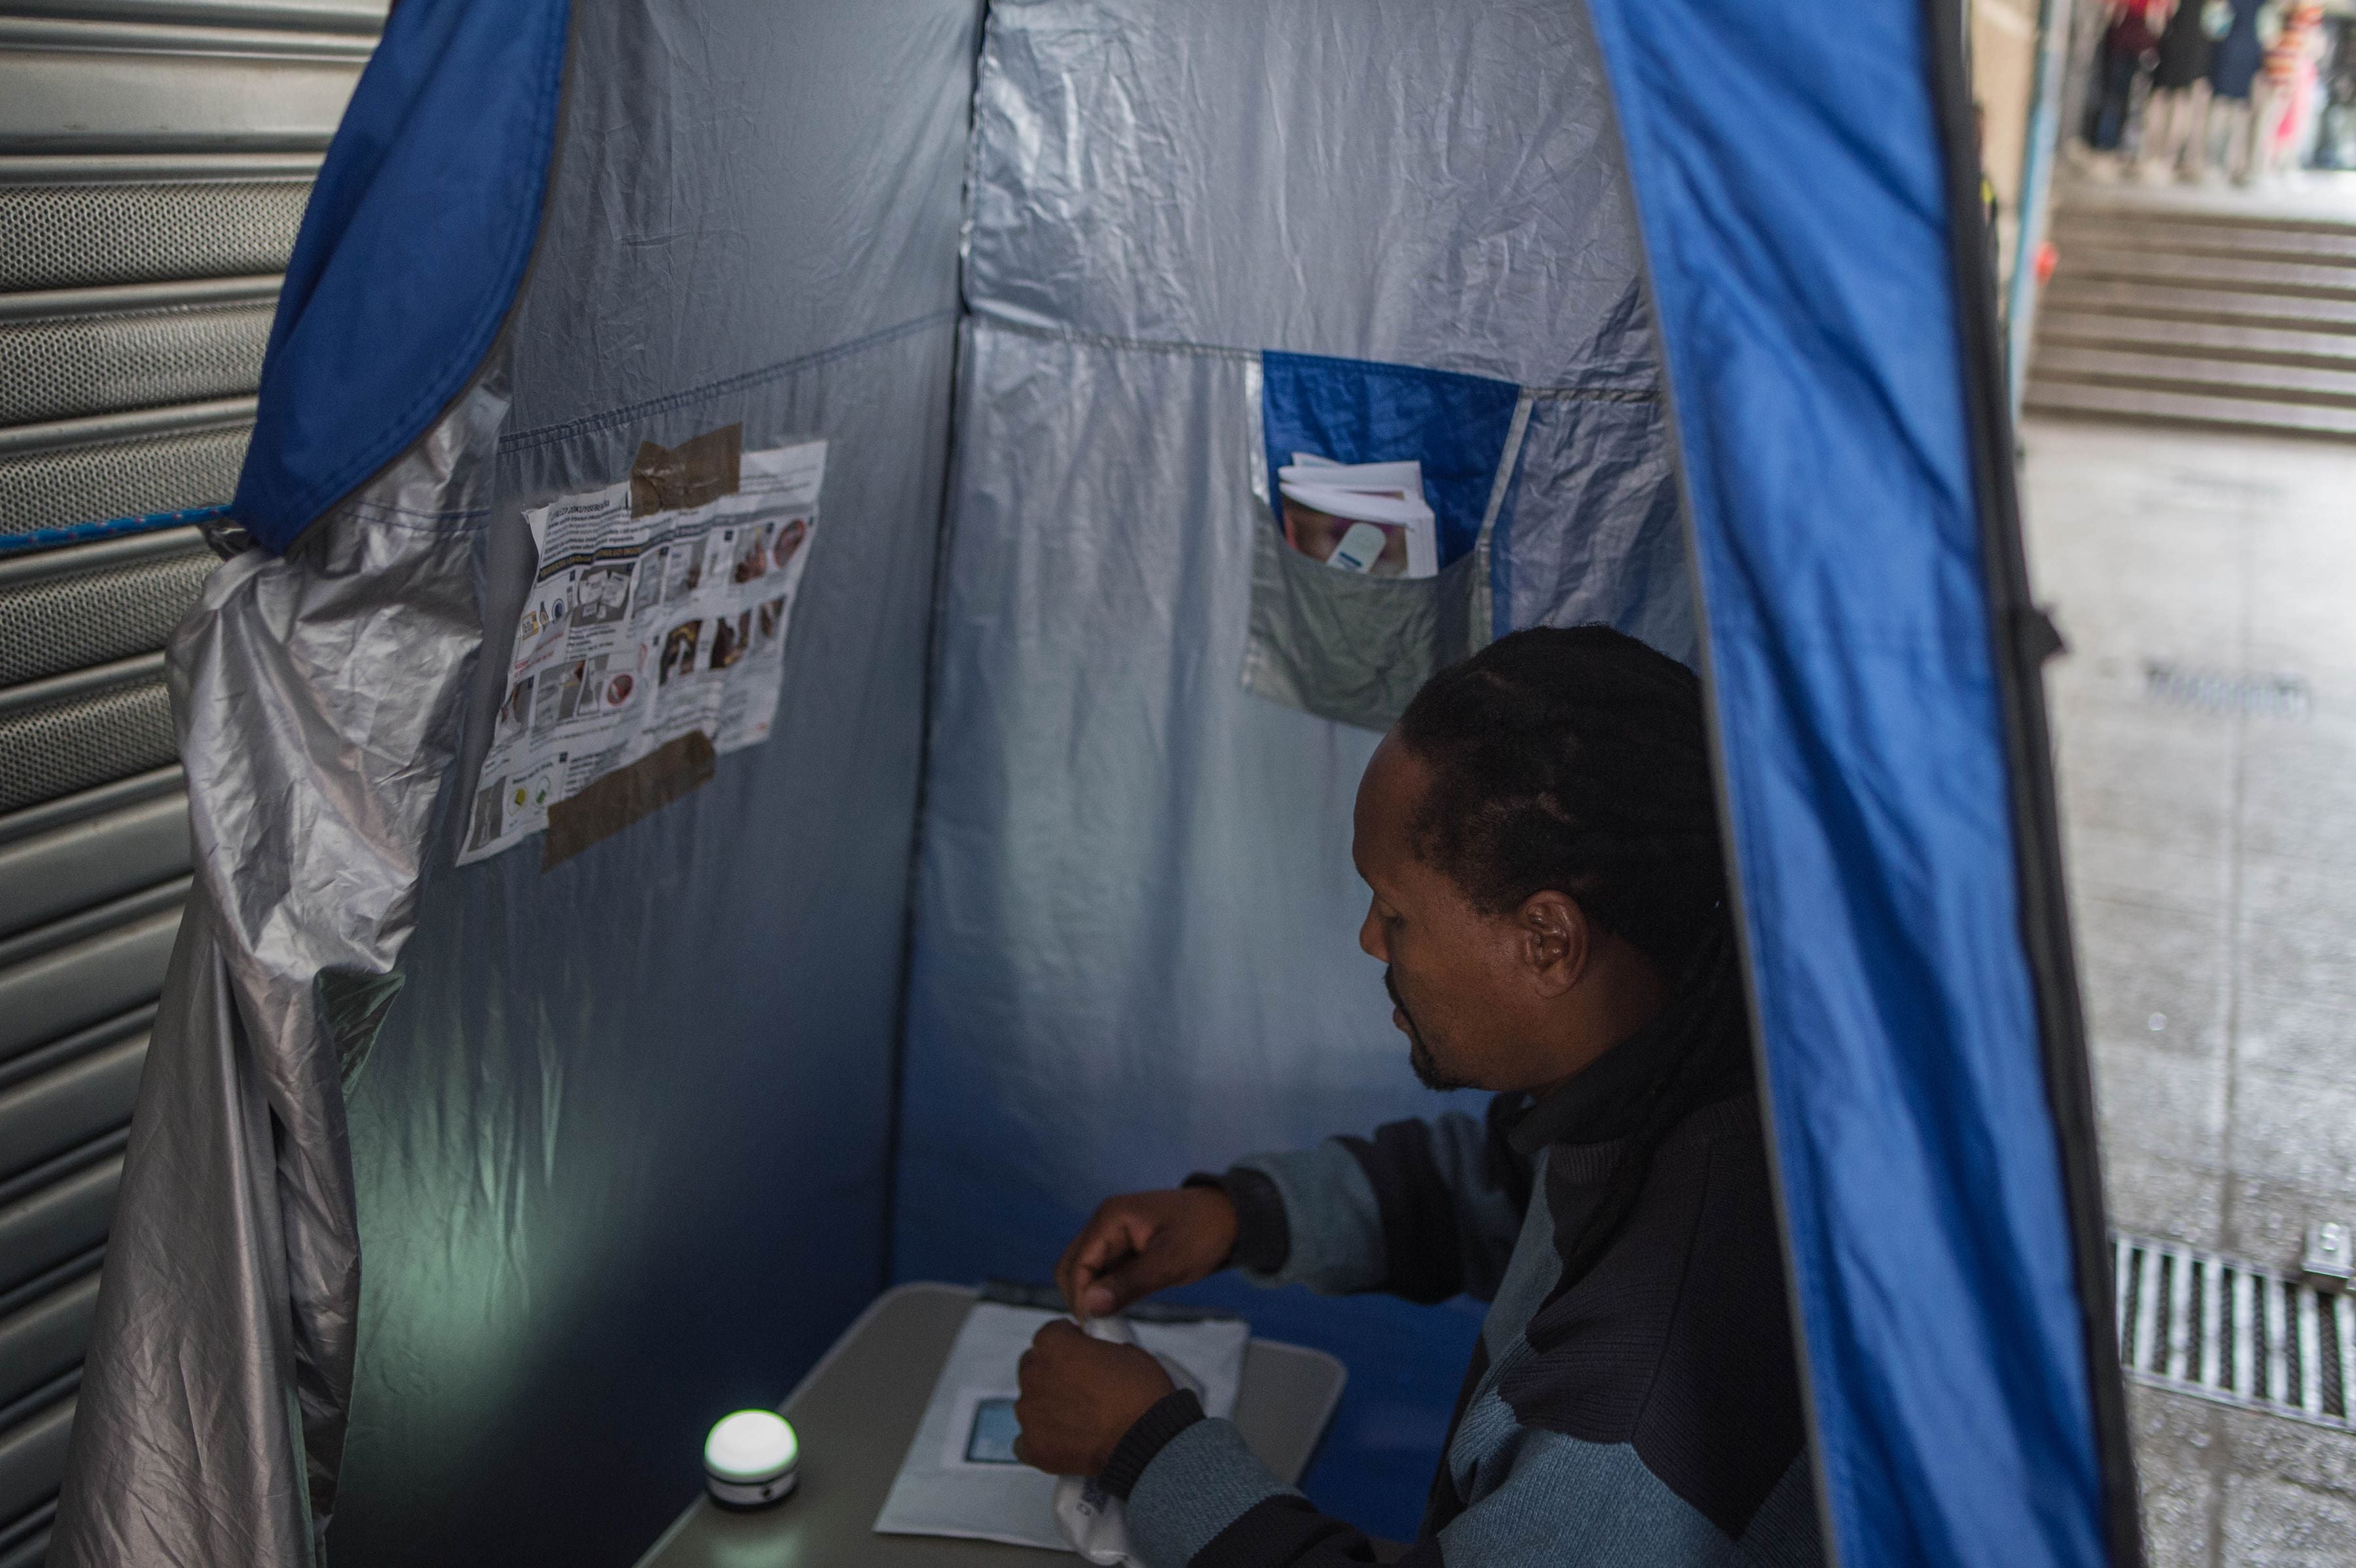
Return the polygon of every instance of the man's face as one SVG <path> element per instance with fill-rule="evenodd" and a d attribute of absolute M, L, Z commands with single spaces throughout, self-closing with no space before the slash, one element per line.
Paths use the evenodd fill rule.
<path fill-rule="evenodd" d="M 1428 1087 L 1505 1090 L 1535 1088 L 1553 1076 L 1527 1047 L 1546 1032 L 1542 996 L 1532 985 L 1524 929 L 1513 916 L 1491 916 L 1477 908 L 1451 879 L 1417 855 L 1412 823 L 1430 778 L 1426 765 L 1394 739 L 1384 740 L 1360 784 L 1354 818 L 1353 859 L 1373 895 L 1360 934 L 1361 949 L 1387 964 L 1386 983 L 1395 1004 L 1394 1023 L 1408 1036 L 1411 1064 Z"/>

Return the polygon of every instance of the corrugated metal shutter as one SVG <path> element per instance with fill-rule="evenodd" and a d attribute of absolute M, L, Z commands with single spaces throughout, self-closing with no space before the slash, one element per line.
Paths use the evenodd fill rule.
<path fill-rule="evenodd" d="M 189 842 L 159 651 L 214 563 L 199 534 L 171 517 L 228 500 L 242 457 L 278 282 L 321 154 L 382 21 L 384 0 L 60 0 L 0 6 L 0 1568 L 32 1568 L 45 1550 L 126 1132 L 157 995 L 188 884 Z"/>

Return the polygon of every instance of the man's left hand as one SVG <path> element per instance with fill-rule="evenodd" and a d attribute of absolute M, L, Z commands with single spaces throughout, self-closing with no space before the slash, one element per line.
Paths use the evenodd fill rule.
<path fill-rule="evenodd" d="M 1020 1395 L 1014 1411 L 1022 1430 L 1013 1450 L 1022 1462 L 1053 1475 L 1095 1477 L 1102 1472 L 1119 1443 L 1136 1421 L 1176 1387 L 1160 1363 L 1143 1348 L 1091 1338 L 1069 1320 L 1059 1319 L 1044 1326 L 1018 1365 Z"/>

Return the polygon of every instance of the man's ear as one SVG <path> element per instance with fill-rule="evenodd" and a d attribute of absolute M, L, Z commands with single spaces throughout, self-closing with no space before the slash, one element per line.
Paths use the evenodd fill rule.
<path fill-rule="evenodd" d="M 1542 890 L 1527 897 L 1518 912 L 1524 959 L 1543 995 L 1558 997 L 1575 987 L 1583 974 L 1590 949 L 1590 927 L 1583 911 L 1574 899 L 1556 890 Z"/>

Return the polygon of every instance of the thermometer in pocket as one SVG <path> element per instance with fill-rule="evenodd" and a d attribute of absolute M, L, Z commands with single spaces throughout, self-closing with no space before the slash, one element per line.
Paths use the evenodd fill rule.
<path fill-rule="evenodd" d="M 1383 530 L 1373 523 L 1360 521 L 1353 524 L 1344 534 L 1334 548 L 1328 564 L 1355 573 L 1365 574 L 1370 571 L 1385 547 L 1387 537 Z"/>

